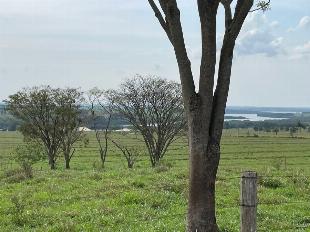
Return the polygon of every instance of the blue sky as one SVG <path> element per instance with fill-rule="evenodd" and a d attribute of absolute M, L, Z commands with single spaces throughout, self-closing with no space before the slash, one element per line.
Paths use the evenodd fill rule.
<path fill-rule="evenodd" d="M 4 99 L 22 87 L 45 84 L 59 87 L 72 86 L 86 90 L 96 86 L 102 88 L 115 88 L 123 80 L 137 73 L 158 75 L 178 82 L 178 72 L 172 48 L 155 18 L 146 0 L 0 0 L 0 99 Z M 254 13 L 249 16 L 238 39 L 234 60 L 228 105 L 277 106 L 310 106 L 310 77 L 310 0 L 272 0 L 271 11 Z M 192 61 L 193 71 L 197 81 L 200 57 L 200 33 L 196 1 L 179 0 L 187 48 Z M 218 49 L 223 35 L 223 10 L 221 7 L 218 14 Z"/>

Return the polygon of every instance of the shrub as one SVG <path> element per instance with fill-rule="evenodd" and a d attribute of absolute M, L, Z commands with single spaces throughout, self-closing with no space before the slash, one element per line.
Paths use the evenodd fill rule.
<path fill-rule="evenodd" d="M 155 171 L 155 172 L 159 173 L 162 172 L 166 172 L 170 170 L 173 166 L 173 164 L 171 162 L 167 161 L 162 161 L 156 165 L 154 169 Z"/>
<path fill-rule="evenodd" d="M 97 181 L 99 181 L 103 179 L 102 175 L 96 172 L 95 172 L 90 175 L 90 179 Z"/>
<path fill-rule="evenodd" d="M 92 167 L 94 171 L 104 171 L 104 169 L 101 163 L 97 161 L 95 161 L 92 163 Z"/>
<path fill-rule="evenodd" d="M 23 226 L 26 222 L 25 212 L 25 208 L 26 204 L 25 201 L 21 195 L 13 195 L 11 198 L 11 202 L 13 205 L 13 207 L 11 209 L 12 216 L 12 220 L 14 223 L 15 224 L 19 226 Z"/>
<path fill-rule="evenodd" d="M 259 184 L 264 187 L 269 188 L 275 189 L 278 188 L 283 187 L 284 184 L 279 180 L 278 179 L 270 178 L 263 178 L 259 180 Z"/>
<path fill-rule="evenodd" d="M 12 169 L 9 176 L 7 176 L 6 181 L 8 183 L 18 183 L 23 181 L 27 179 L 27 178 L 24 172 L 22 171 L 24 170 L 18 169 L 14 169 L 13 171 Z"/>
<path fill-rule="evenodd" d="M 26 178 L 33 178 L 32 165 L 35 163 L 43 159 L 44 157 L 44 153 L 42 147 L 42 146 L 35 142 L 28 142 L 24 145 L 21 145 L 16 148 L 14 152 L 14 159 L 20 166 L 25 175 Z"/>

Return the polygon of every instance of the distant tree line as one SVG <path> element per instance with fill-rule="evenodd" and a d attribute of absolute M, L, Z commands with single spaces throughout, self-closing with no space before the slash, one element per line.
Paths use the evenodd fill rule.
<path fill-rule="evenodd" d="M 248 128 L 252 128 L 256 131 L 263 131 L 270 132 L 276 129 L 288 131 L 292 128 L 301 128 L 305 129 L 305 128 L 309 127 L 310 118 L 303 118 L 303 120 L 300 120 L 300 118 L 293 118 L 295 119 L 291 119 L 285 120 L 287 119 L 279 120 L 275 120 L 255 121 L 243 120 L 241 121 L 237 120 L 225 121 L 224 124 L 224 129 Z"/>

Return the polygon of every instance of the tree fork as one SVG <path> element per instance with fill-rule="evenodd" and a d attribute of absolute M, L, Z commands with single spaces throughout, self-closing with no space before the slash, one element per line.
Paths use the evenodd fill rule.
<path fill-rule="evenodd" d="M 166 32 L 170 41 L 173 46 L 179 70 L 182 87 L 183 100 L 185 105 L 189 131 L 190 163 L 190 184 L 188 214 L 188 223 L 187 230 L 195 232 L 215 232 L 219 231 L 216 221 L 215 210 L 215 182 L 220 156 L 220 143 L 222 135 L 223 123 L 230 82 L 234 45 L 245 19 L 253 5 L 253 0 L 237 0 L 234 16 L 232 18 L 231 6 L 232 0 L 197 0 L 199 14 L 201 26 L 202 44 L 202 54 L 200 70 L 199 89 L 199 93 L 196 94 L 190 62 L 187 55 L 182 27 L 180 19 L 180 12 L 178 8 L 176 0 L 159 0 L 164 16 L 161 13 L 153 0 L 149 0 L 150 5 L 163 28 Z M 218 79 L 215 92 L 213 94 L 216 59 L 216 16 L 219 3 L 223 4 L 225 11 L 225 25 L 226 29 L 220 59 L 220 64 L 218 72 Z"/>

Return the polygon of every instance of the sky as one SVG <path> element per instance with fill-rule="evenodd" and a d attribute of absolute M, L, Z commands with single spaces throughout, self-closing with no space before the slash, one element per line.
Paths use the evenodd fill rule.
<path fill-rule="evenodd" d="M 0 0 L 0 101 L 24 87 L 43 85 L 50 85 L 56 87 L 81 87 L 84 91 L 96 87 L 104 89 L 115 88 L 123 81 L 137 74 L 161 76 L 170 80 L 179 81 L 178 70 L 173 50 L 146 0 Z M 310 106 L 310 0 L 271 0 L 271 11 L 250 13 L 237 40 L 234 57 L 228 105 L 249 106 Z M 196 1 L 178 0 L 188 53 L 191 60 L 196 83 L 198 83 L 201 48 L 199 19 L 197 10 Z M 217 47 L 219 53 L 224 30 L 223 8 L 221 6 L 218 13 Z"/>

